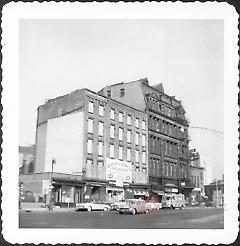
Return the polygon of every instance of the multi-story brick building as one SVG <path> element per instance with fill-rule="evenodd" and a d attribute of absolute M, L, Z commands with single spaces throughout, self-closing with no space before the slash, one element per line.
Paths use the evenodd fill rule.
<path fill-rule="evenodd" d="M 49 187 L 52 188 L 51 193 L 55 204 L 68 203 L 75 203 L 90 200 L 113 201 L 126 197 L 143 196 L 148 196 L 148 154 L 147 117 L 146 113 L 86 89 L 81 89 L 60 97 L 49 100 L 38 108 L 38 112 L 36 138 L 36 161 L 34 171 L 34 178 L 25 176 L 21 178 L 25 183 L 30 182 L 36 182 L 37 192 L 44 194 L 49 194 Z"/>
<path fill-rule="evenodd" d="M 120 83 L 108 86 L 99 91 L 99 94 L 116 100 L 139 110 L 146 112 L 148 116 L 148 124 L 149 172 L 149 180 L 153 193 L 161 196 L 165 192 L 183 192 L 187 197 L 193 188 L 193 186 L 190 181 L 189 165 L 188 126 L 189 126 L 186 118 L 184 109 L 180 101 L 176 100 L 174 96 L 169 96 L 164 92 L 162 84 L 159 84 L 155 86 L 150 86 L 147 79 L 142 79 L 127 83 Z"/>

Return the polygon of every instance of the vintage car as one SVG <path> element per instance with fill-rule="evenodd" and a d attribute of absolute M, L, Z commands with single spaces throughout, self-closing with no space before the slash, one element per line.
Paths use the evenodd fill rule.
<path fill-rule="evenodd" d="M 126 199 L 126 202 L 124 204 L 120 204 L 119 207 L 119 213 L 121 214 L 126 213 L 130 213 L 134 215 L 138 213 L 147 213 L 149 212 L 149 208 L 146 207 L 146 204 L 144 200 L 140 199 Z"/>
<path fill-rule="evenodd" d="M 126 204 L 126 200 L 119 200 L 121 201 L 114 202 L 112 205 L 112 210 L 119 210 L 119 207 L 124 204 Z"/>
<path fill-rule="evenodd" d="M 160 210 L 158 209 L 162 208 L 162 204 L 158 202 L 155 202 L 149 201 L 147 202 L 146 203 L 146 208 L 148 208 L 150 210 Z"/>
<path fill-rule="evenodd" d="M 106 203 L 94 202 L 88 202 L 86 203 L 77 203 L 76 206 L 76 211 L 84 210 L 91 211 L 95 210 L 96 211 L 106 211 L 111 209 L 111 205 Z"/>

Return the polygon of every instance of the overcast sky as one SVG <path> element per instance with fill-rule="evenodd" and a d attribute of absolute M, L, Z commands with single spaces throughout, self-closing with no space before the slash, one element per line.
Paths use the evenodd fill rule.
<path fill-rule="evenodd" d="M 38 106 L 44 104 L 45 99 L 60 96 L 81 88 L 88 88 L 95 91 L 113 83 L 128 82 L 147 77 L 151 86 L 152 85 L 162 82 L 165 92 L 181 100 L 185 108 L 187 117 L 190 122 L 190 127 L 202 127 L 214 129 L 223 132 L 223 88 L 224 84 L 223 77 L 223 21 L 219 20 L 86 20 L 74 19 L 70 20 L 22 19 L 19 25 L 20 75 L 20 109 L 20 145 L 30 145 L 35 143 L 35 132 Z M 219 178 L 223 173 L 223 137 L 206 130 L 190 129 L 191 146 L 199 151 L 202 157 L 202 162 L 206 161 L 206 165 L 212 169 L 212 176 Z"/>

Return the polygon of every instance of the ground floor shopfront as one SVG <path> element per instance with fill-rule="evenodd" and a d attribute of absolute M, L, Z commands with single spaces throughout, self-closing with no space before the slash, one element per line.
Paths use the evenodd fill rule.
<path fill-rule="evenodd" d="M 32 193 L 34 196 L 39 198 L 34 200 L 37 202 L 39 201 L 44 202 L 49 206 L 70 207 L 76 206 L 76 203 L 87 202 L 104 202 L 113 203 L 124 199 L 135 198 L 141 198 L 146 200 L 149 195 L 149 186 L 141 184 L 131 184 L 125 183 L 121 186 L 117 186 L 116 183 L 103 180 L 89 180 L 83 179 L 83 177 L 79 175 L 64 174 L 58 173 L 36 173 L 34 174 L 20 175 L 19 180 L 23 187 L 23 191 Z"/>

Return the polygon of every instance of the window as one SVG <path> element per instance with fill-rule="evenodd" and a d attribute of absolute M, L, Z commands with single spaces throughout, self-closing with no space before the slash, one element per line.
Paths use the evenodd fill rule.
<path fill-rule="evenodd" d="M 127 161 L 131 161 L 131 149 L 129 148 L 127 148 Z"/>
<path fill-rule="evenodd" d="M 137 162 L 138 164 L 139 160 L 139 151 L 137 149 L 135 152 L 135 162 Z"/>
<path fill-rule="evenodd" d="M 89 113 L 93 113 L 93 104 L 94 106 L 93 102 L 89 101 L 88 106 L 88 111 Z"/>
<path fill-rule="evenodd" d="M 123 113 L 121 112 L 119 112 L 119 122 L 123 122 Z"/>
<path fill-rule="evenodd" d="M 146 173 L 147 172 L 147 168 L 146 167 L 142 167 L 142 172 Z"/>
<path fill-rule="evenodd" d="M 114 138 L 114 125 L 110 125 L 110 138 Z"/>
<path fill-rule="evenodd" d="M 146 121 L 144 119 L 142 122 L 142 129 L 145 130 L 146 130 Z"/>
<path fill-rule="evenodd" d="M 125 89 L 120 89 L 120 97 L 123 97 L 125 94 Z"/>
<path fill-rule="evenodd" d="M 127 142 L 130 143 L 131 141 L 131 130 L 127 130 Z"/>
<path fill-rule="evenodd" d="M 104 108 L 102 105 L 99 105 L 99 116 L 103 116 Z"/>
<path fill-rule="evenodd" d="M 142 163 L 145 164 L 146 164 L 146 152 L 142 152 Z"/>
<path fill-rule="evenodd" d="M 93 141 L 94 140 L 88 139 L 87 146 L 87 153 L 92 154 L 92 147 Z"/>
<path fill-rule="evenodd" d="M 104 179 L 103 174 L 103 162 L 102 161 L 98 161 L 97 163 L 97 167 L 98 171 L 97 169 L 97 175 L 98 179 Z"/>
<path fill-rule="evenodd" d="M 93 120 L 92 119 L 88 119 L 88 133 L 93 133 Z"/>
<path fill-rule="evenodd" d="M 142 146 L 146 146 L 146 135 L 142 135 Z"/>
<path fill-rule="evenodd" d="M 123 139 L 123 129 L 121 128 L 119 128 L 119 140 L 122 141 Z"/>
<path fill-rule="evenodd" d="M 123 158 L 123 147 L 119 146 L 119 159 L 122 160 Z"/>
<path fill-rule="evenodd" d="M 135 138 L 135 144 L 138 145 L 139 145 L 139 133 L 136 133 Z"/>
<path fill-rule="evenodd" d="M 110 117 L 113 121 L 115 117 L 115 110 L 113 109 L 111 109 L 110 113 Z"/>
<path fill-rule="evenodd" d="M 135 127 L 138 128 L 139 128 L 139 119 L 137 117 L 135 120 Z"/>
<path fill-rule="evenodd" d="M 59 107 L 58 109 L 57 116 L 59 117 L 63 116 L 62 115 L 63 110 L 62 107 Z"/>
<path fill-rule="evenodd" d="M 98 145 L 98 155 L 103 156 L 103 142 L 99 142 Z"/>
<path fill-rule="evenodd" d="M 99 122 L 99 136 L 103 136 L 103 122 Z"/>
<path fill-rule="evenodd" d="M 110 144 L 110 158 L 114 158 L 114 145 L 112 144 Z"/>
<path fill-rule="evenodd" d="M 86 167 L 86 175 L 87 177 L 91 177 L 91 171 L 93 163 L 93 160 L 87 160 Z"/>
<path fill-rule="evenodd" d="M 127 117 L 127 125 L 131 125 L 131 116 L 129 114 Z"/>
<path fill-rule="evenodd" d="M 107 97 L 111 97 L 111 90 L 108 90 L 107 93 Z"/>

